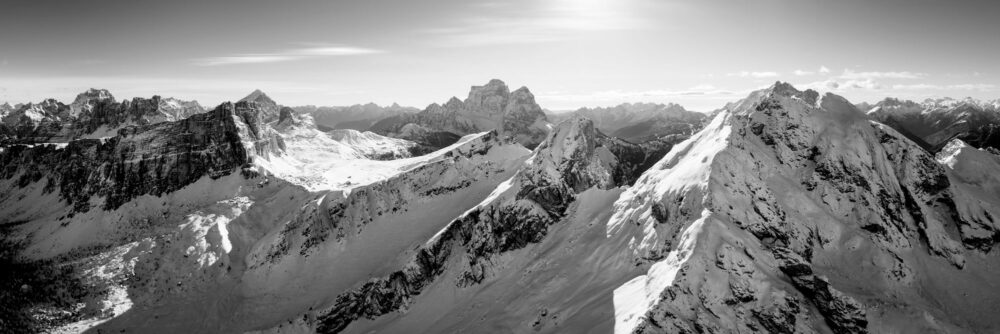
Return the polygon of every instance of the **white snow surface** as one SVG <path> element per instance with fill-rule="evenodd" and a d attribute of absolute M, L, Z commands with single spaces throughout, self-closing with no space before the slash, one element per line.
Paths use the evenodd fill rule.
<path fill-rule="evenodd" d="M 304 128 L 299 128 L 281 133 L 286 145 L 286 155 L 272 154 L 264 159 L 257 159 L 256 164 L 284 179 L 304 187 L 310 191 L 331 190 L 348 190 L 393 176 L 421 164 L 435 159 L 450 151 L 469 145 L 477 139 L 487 134 L 487 132 L 472 134 L 463 137 L 456 143 L 426 155 L 415 157 L 392 160 L 373 160 L 368 158 L 360 151 L 349 145 L 334 139 L 321 131 Z"/>
<path fill-rule="evenodd" d="M 691 256 L 694 252 L 694 246 L 705 222 L 712 213 L 706 209 L 701 214 L 700 218 L 691 223 L 681 234 L 677 248 L 671 251 L 665 260 L 654 263 L 649 269 L 648 273 L 634 278 L 614 290 L 614 298 L 615 320 L 614 333 L 619 334 L 631 333 L 639 323 L 644 315 L 658 302 L 663 291 L 672 284 L 680 268 Z"/>

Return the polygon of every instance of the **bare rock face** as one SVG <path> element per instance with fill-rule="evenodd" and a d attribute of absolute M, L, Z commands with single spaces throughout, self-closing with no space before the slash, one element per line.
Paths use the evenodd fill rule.
<path fill-rule="evenodd" d="M 281 107 L 279 112 L 279 116 L 277 120 L 276 126 L 288 126 L 293 125 L 297 122 L 294 118 L 294 109 L 287 107 Z"/>
<path fill-rule="evenodd" d="M 86 112 L 90 112 L 95 104 L 98 102 L 108 101 L 114 104 L 115 100 L 114 97 L 108 90 L 91 88 L 84 92 L 77 95 L 74 101 L 70 105 L 72 117 L 77 117 Z"/>
<path fill-rule="evenodd" d="M 282 142 L 260 120 L 260 107 L 253 103 L 241 102 L 236 104 L 225 103 L 210 112 L 193 116 L 185 120 L 124 128 L 117 136 L 105 140 L 97 139 L 74 140 L 62 148 L 52 145 L 41 145 L 32 147 L 17 145 L 5 148 L 0 154 L 0 177 L 17 180 L 22 187 L 43 179 L 48 181 L 47 191 L 58 191 L 63 199 L 74 205 L 76 211 L 87 211 L 93 203 L 107 209 L 113 209 L 138 196 L 148 194 L 157 195 L 177 190 L 204 176 L 215 178 L 232 173 L 252 161 L 255 155 L 282 148 Z M 157 105 L 157 101 L 138 99 L 121 105 L 140 113 Z M 99 103 L 94 115 L 119 114 L 106 112 Z M 103 198 L 103 203 L 91 201 L 94 197 Z"/>
<path fill-rule="evenodd" d="M 535 101 L 533 96 L 527 88 L 523 87 L 513 92 L 502 81 L 494 79 L 483 86 L 474 86 L 464 101 L 453 97 L 443 105 L 433 104 L 419 113 L 401 115 L 384 119 L 371 126 L 371 131 L 381 134 L 415 141 L 422 144 L 436 146 L 444 146 L 451 144 L 437 139 L 444 137 L 457 138 L 467 134 L 497 129 L 501 136 L 513 138 L 526 147 L 532 148 L 545 138 L 547 120 L 544 113 Z M 415 127 L 421 131 L 414 131 Z"/>

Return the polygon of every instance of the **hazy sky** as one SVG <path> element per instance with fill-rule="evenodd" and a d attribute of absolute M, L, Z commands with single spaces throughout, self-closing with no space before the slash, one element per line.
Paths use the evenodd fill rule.
<path fill-rule="evenodd" d="M 369 102 L 421 106 L 467 95 L 468 88 L 498 77 L 513 87 L 528 86 L 544 108 L 560 109 L 634 102 L 677 102 L 695 110 L 710 110 L 776 80 L 841 94 L 856 102 L 891 96 L 919 99 L 938 96 L 1000 98 L 1000 1 L 908 0 L 694 0 L 539 0 L 501 1 L 440 0 L 426 1 L 320 1 L 92 0 L 86 1 L 0 0 L 0 101 L 27 102 L 53 97 L 67 102 L 88 87 L 109 88 L 117 98 L 158 95 L 198 100 L 207 105 L 238 99 L 258 87 L 284 105 L 340 105 Z"/>

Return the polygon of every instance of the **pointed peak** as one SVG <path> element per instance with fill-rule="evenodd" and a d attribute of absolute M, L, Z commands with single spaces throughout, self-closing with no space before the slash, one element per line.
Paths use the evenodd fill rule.
<path fill-rule="evenodd" d="M 778 95 L 789 96 L 794 96 L 802 93 L 789 83 L 780 81 L 776 81 L 774 84 L 767 89 L 774 94 Z"/>
<path fill-rule="evenodd" d="M 259 89 L 256 89 L 248 95 L 239 101 L 244 101 L 265 102 L 274 103 L 274 101 L 270 99 L 270 97 L 265 93 Z"/>

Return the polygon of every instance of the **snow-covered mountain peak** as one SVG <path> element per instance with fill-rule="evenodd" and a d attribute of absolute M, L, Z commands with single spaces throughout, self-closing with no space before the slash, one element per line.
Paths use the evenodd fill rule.
<path fill-rule="evenodd" d="M 911 281 L 929 271 L 921 263 L 931 260 L 952 265 L 952 273 L 967 266 L 967 258 L 979 256 L 967 249 L 990 249 L 996 243 L 997 225 L 986 217 L 996 216 L 995 196 L 983 196 L 961 189 L 974 181 L 958 183 L 954 171 L 946 171 L 928 153 L 892 129 L 867 121 L 863 113 L 844 98 L 829 93 L 820 98 L 780 84 L 753 93 L 716 116 L 705 129 L 677 146 L 619 197 L 607 229 L 609 237 L 628 236 L 637 262 L 652 261 L 647 273 L 615 290 L 616 332 L 671 332 L 691 328 L 742 328 L 756 325 L 738 315 L 749 310 L 772 309 L 784 319 L 797 319 L 779 326 L 763 325 L 771 332 L 783 332 L 804 323 L 829 327 L 839 333 L 866 331 L 873 322 L 890 329 L 899 317 L 921 322 L 922 315 L 901 310 L 885 315 L 872 312 L 859 301 L 878 300 L 918 304 L 927 297 L 901 300 L 898 295 L 914 296 Z M 812 314 L 791 309 L 769 289 L 777 287 L 767 276 L 787 277 L 793 289 L 777 288 L 795 296 L 796 304 L 809 303 L 820 311 Z M 719 263 L 732 260 L 722 244 L 744 249 L 743 265 L 731 267 Z M 887 265 L 857 266 L 857 259 L 891 259 Z M 876 291 L 855 289 L 874 280 L 880 282 Z M 947 290 L 946 283 L 938 281 L 935 295 Z M 926 328 L 942 328 L 938 322 L 920 324 Z M 972 277 L 994 270 L 980 267 Z M 967 150 L 955 143 L 949 152 Z M 740 299 L 744 287 L 753 292 Z M 904 268 L 893 274 L 886 267 Z M 705 320 L 698 314 L 714 314 Z"/>

